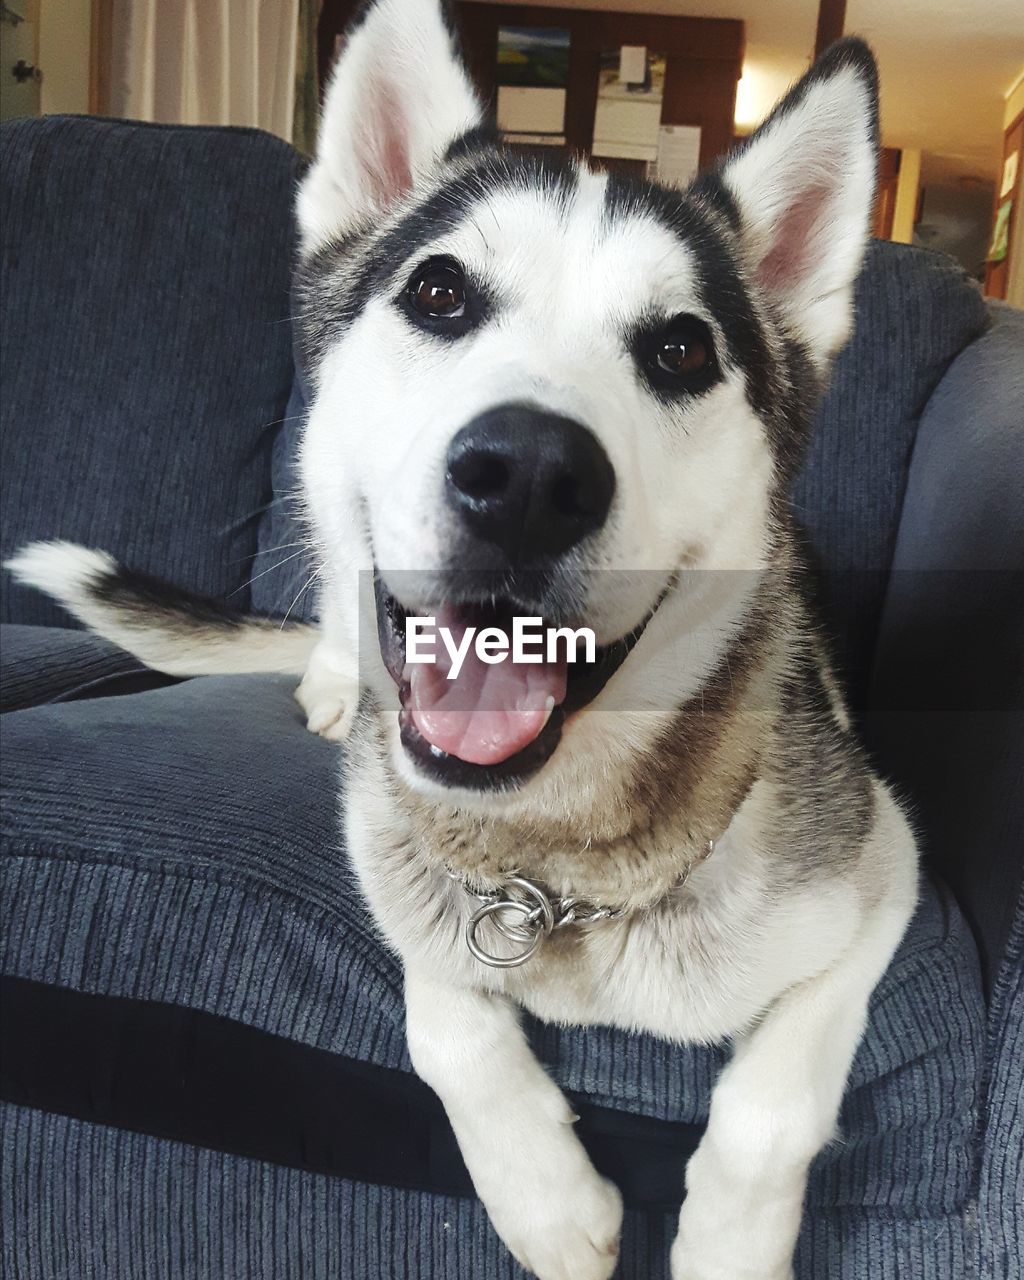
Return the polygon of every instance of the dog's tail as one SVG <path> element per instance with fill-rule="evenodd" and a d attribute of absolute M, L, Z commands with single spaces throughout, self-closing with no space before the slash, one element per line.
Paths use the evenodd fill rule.
<path fill-rule="evenodd" d="M 300 623 L 283 627 L 273 620 L 248 616 L 212 599 L 184 592 L 154 577 L 125 569 L 106 553 L 63 541 L 29 543 L 5 564 L 19 582 L 45 591 L 91 630 L 129 651 L 148 667 L 176 676 L 254 673 L 284 673 L 303 675 L 318 634 L 316 627 Z"/>

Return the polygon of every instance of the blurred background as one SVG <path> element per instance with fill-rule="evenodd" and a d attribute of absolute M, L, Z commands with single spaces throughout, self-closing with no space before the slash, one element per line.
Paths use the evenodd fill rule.
<path fill-rule="evenodd" d="M 882 88 L 882 155 L 874 234 L 950 253 L 994 296 L 1024 307 L 1024 233 L 1021 222 L 1024 127 L 1024 5 L 1015 0 L 718 0 L 582 0 L 580 4 L 524 5 L 462 0 L 456 5 L 469 67 L 503 130 L 513 141 L 579 150 L 609 168 L 641 170 L 667 182 L 681 182 L 753 128 L 820 50 L 843 32 L 866 36 L 879 58 Z M 0 114 L 89 113 L 167 122 L 251 125 L 276 133 L 308 152 L 315 136 L 320 90 L 355 6 L 354 0 L 0 0 Z"/>

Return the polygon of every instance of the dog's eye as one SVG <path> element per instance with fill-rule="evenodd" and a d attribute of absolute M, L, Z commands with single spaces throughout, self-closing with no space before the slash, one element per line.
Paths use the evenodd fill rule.
<path fill-rule="evenodd" d="M 647 367 L 660 384 L 667 387 L 677 386 L 681 390 L 703 391 L 715 381 L 718 371 L 711 331 L 705 322 L 692 315 L 680 315 L 651 337 L 647 353 Z"/>
<path fill-rule="evenodd" d="M 666 372 L 680 376 L 685 376 L 700 372 L 705 366 L 708 360 L 708 348 L 702 341 L 674 334 L 667 337 L 658 348 L 657 360 L 660 367 Z"/>
<path fill-rule="evenodd" d="M 410 306 L 420 315 L 429 319 L 442 320 L 459 318 L 465 315 L 466 299 L 466 286 L 462 271 L 456 263 L 449 259 L 435 259 L 429 261 L 415 272 L 409 283 L 408 296 Z"/>

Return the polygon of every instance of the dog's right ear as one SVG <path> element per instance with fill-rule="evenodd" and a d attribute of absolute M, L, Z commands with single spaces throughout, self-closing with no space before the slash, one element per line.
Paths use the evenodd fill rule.
<path fill-rule="evenodd" d="M 450 17 L 441 0 L 372 0 L 349 30 L 325 97 L 315 160 L 300 188 L 297 206 L 303 253 L 307 253 L 378 215 L 411 190 L 419 178 L 428 173 L 455 140 L 481 123 L 482 112 L 458 53 Z"/>

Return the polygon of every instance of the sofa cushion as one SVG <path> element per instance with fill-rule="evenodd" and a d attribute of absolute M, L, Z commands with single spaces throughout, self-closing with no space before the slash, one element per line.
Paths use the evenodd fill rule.
<path fill-rule="evenodd" d="M 981 1276 L 1010 1276 L 1024 1261 L 1024 1118 L 1024 892 L 1018 896 L 1013 926 L 1008 940 L 1005 962 L 993 993 L 988 1061 L 992 1064 L 987 1082 L 987 1107 L 979 1191 L 979 1209 L 982 1252 Z"/>
<path fill-rule="evenodd" d="M 872 242 L 857 288 L 855 336 L 838 358 L 829 390 L 817 414 L 810 451 L 793 488 L 794 505 L 826 577 L 825 596 L 848 685 L 856 707 L 862 706 L 919 416 L 949 363 L 987 324 L 987 310 L 979 289 L 953 260 L 931 252 L 885 242 Z M 307 405 L 299 378 L 275 447 L 274 477 L 275 503 L 263 516 L 253 602 L 257 611 L 306 619 L 316 614 L 316 587 L 307 589 L 311 566 L 295 552 L 302 535 L 291 500 L 299 482 L 293 465 Z"/>
<path fill-rule="evenodd" d="M 83 631 L 15 624 L 0 624 L 0 712 L 17 710 L 43 703 L 134 692 L 176 682 L 172 678 L 143 667 L 130 654 L 98 636 Z"/>
<path fill-rule="evenodd" d="M 480 1203 L 474 1200 L 328 1177 L 34 1109 L 0 1104 L 0 1138 L 5 1166 L 18 1174 L 0 1182 L 0 1214 L 10 1229 L 0 1235 L 0 1274 L 25 1280 L 283 1280 L 527 1280 L 498 1239 Z M 812 1212 L 806 1213 L 795 1261 L 795 1280 L 952 1280 L 1013 1275 L 1011 1254 L 1002 1270 L 975 1271 L 972 1242 L 960 1214 L 920 1217 L 853 1211 Z M 668 1253 L 675 1232 L 677 1214 L 626 1212 L 617 1280 L 669 1280 Z"/>
<path fill-rule="evenodd" d="M 221 676 L 129 696 L 39 707 L 4 715 L 3 875 L 0 972 L 79 991 L 170 1003 L 222 1016 L 298 1043 L 408 1073 L 399 963 L 383 946 L 367 914 L 339 838 L 335 809 L 339 750 L 303 730 L 289 679 Z M 858 1055 L 843 1113 L 844 1142 L 821 1154 L 808 1197 L 812 1209 L 847 1207 L 924 1215 L 954 1212 L 965 1200 L 970 1180 L 982 1012 L 976 954 L 962 920 L 947 893 L 925 882 L 920 908 L 895 964 L 874 995 L 870 1031 Z M 571 1029 L 533 1023 L 529 1029 L 538 1051 L 564 1087 L 602 1107 L 681 1124 L 703 1124 L 723 1049 L 677 1046 L 600 1027 Z"/>
<path fill-rule="evenodd" d="M 5 123 L 1 131 L 0 251 L 6 334 L 3 351 L 2 555 L 29 539 L 61 537 L 109 550 L 136 568 L 246 606 L 260 510 L 270 499 L 271 428 L 283 416 L 292 381 L 289 290 L 292 246 L 291 203 L 300 158 L 286 143 L 254 130 L 147 125 L 85 118 L 51 117 Z M 54 604 L 3 576 L 2 620 L 25 623 L 68 622 Z"/>
<path fill-rule="evenodd" d="M 807 459 L 793 489 L 793 504 L 825 575 L 824 600 L 851 699 L 858 711 L 865 703 L 868 679 L 919 418 L 933 390 L 956 355 L 985 328 L 989 316 L 980 290 L 957 263 L 942 254 L 888 242 L 872 241 L 856 291 L 856 319 L 853 337 L 836 362 L 830 387 L 817 415 Z"/>
<path fill-rule="evenodd" d="M 995 303 L 990 329 L 961 353 L 924 410 L 915 445 L 881 626 L 866 729 L 868 743 L 882 766 L 899 782 L 912 805 L 929 862 L 951 885 L 980 941 L 987 985 L 993 985 L 1024 878 L 1020 833 L 1024 830 L 1024 440 L 1024 312 Z"/>

